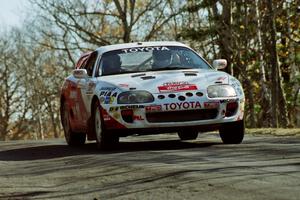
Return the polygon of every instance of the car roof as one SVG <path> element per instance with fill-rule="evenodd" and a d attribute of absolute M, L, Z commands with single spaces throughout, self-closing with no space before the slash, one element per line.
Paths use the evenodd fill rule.
<path fill-rule="evenodd" d="M 143 47 L 156 46 L 178 46 L 190 48 L 182 43 L 174 41 L 156 41 L 154 42 L 140 42 L 130 43 L 118 44 L 103 46 L 99 48 L 95 49 L 99 52 L 98 53 L 102 54 L 106 52 L 115 50 L 131 48 Z"/>

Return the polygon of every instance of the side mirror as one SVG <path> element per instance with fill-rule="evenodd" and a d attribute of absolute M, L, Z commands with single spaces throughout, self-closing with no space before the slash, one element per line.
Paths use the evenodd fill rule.
<path fill-rule="evenodd" d="M 225 59 L 216 59 L 218 60 L 214 60 L 213 63 L 213 67 L 218 70 L 218 69 L 222 69 L 226 68 L 227 64 L 227 60 Z"/>
<path fill-rule="evenodd" d="M 88 77 L 87 70 L 85 69 L 76 69 L 74 70 L 73 71 L 73 76 L 78 79 L 88 78 L 86 77 Z"/>

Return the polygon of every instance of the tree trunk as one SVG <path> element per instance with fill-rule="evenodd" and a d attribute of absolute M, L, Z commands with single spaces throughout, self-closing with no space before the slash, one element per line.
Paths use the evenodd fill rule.
<path fill-rule="evenodd" d="M 128 4 L 127 0 L 124 0 L 123 4 L 123 8 L 122 10 L 121 4 L 119 0 L 114 0 L 114 2 L 116 6 L 118 12 L 121 20 L 122 21 L 123 33 L 123 42 L 127 43 L 131 41 L 130 40 L 131 27 L 129 27 L 127 19 L 127 4 Z M 134 3 L 136 2 L 132 2 L 132 6 Z M 130 8 L 133 9 L 134 7 L 134 6 Z"/>
<path fill-rule="evenodd" d="M 58 138 L 59 136 L 56 125 L 55 114 L 52 107 L 51 100 L 50 100 L 46 98 L 45 99 L 45 100 L 47 104 L 47 109 L 50 116 L 51 121 L 52 125 L 53 132 L 54 134 L 54 138 Z"/>
<path fill-rule="evenodd" d="M 37 118 L 38 122 L 38 127 L 39 135 L 40 139 L 44 140 L 44 133 L 42 120 L 40 115 L 38 112 L 37 116 L 38 114 L 38 120 Z"/>
<path fill-rule="evenodd" d="M 289 109 L 289 122 L 291 126 L 293 126 L 297 125 L 297 110 L 299 110 L 299 108 L 300 102 L 297 103 L 299 91 L 300 88 L 299 81 L 297 81 L 297 74 L 299 77 L 299 66 L 297 66 L 296 61 L 297 48 L 298 48 L 298 52 L 300 52 L 300 46 L 296 45 L 295 41 L 291 40 L 289 40 L 288 45 L 289 54 L 288 58 L 289 68 L 290 66 L 289 74 L 290 82 L 294 83 L 292 87 L 293 94 L 294 92 L 292 103 Z M 286 2 L 286 12 L 287 22 L 285 26 L 286 31 L 284 31 L 287 36 L 291 36 L 291 34 L 292 36 L 290 15 L 291 11 L 291 4 L 290 2 Z"/>
<path fill-rule="evenodd" d="M 58 138 L 59 136 L 57 129 L 56 122 L 54 114 L 55 116 L 55 114 L 53 110 L 51 102 L 49 102 L 50 109 L 49 107 L 50 111 L 50 115 L 52 123 L 54 135 L 55 138 Z"/>
<path fill-rule="evenodd" d="M 279 66 L 277 53 L 276 44 L 276 33 L 275 18 L 275 14 L 273 8 L 273 4 L 272 0 L 268 0 L 269 20 L 271 29 L 270 30 L 271 43 L 270 56 L 272 68 L 272 83 L 273 87 L 272 94 L 272 108 L 273 106 L 272 114 L 273 118 L 272 123 L 273 127 L 278 127 L 278 119 L 277 108 L 280 114 L 280 125 L 284 127 L 288 127 L 288 121 L 287 106 L 284 89 L 282 85 L 282 81 L 281 72 Z"/>
<path fill-rule="evenodd" d="M 231 29 L 232 19 L 232 15 L 231 4 L 232 4 L 231 0 L 222 0 L 221 3 L 223 7 L 222 13 L 220 16 L 218 13 L 219 11 L 217 7 L 217 3 L 214 4 L 213 8 L 213 12 L 217 19 L 218 40 L 218 42 L 220 49 L 220 55 L 227 60 L 227 64 L 228 66 L 225 70 L 232 75 L 233 75 L 232 61 L 232 33 Z"/>
<path fill-rule="evenodd" d="M 265 70 L 264 65 L 265 63 L 263 55 L 262 41 L 261 30 L 262 26 L 261 25 L 261 18 L 259 4 L 258 0 L 255 0 L 255 7 L 257 23 L 257 34 L 258 44 L 259 60 L 260 80 L 261 87 L 260 91 L 261 99 L 261 104 L 260 102 L 261 108 L 260 120 L 262 128 L 263 127 L 269 127 L 270 125 L 271 118 L 270 113 L 270 95 L 269 90 L 267 87 Z"/>
<path fill-rule="evenodd" d="M 252 128 L 256 127 L 255 118 L 254 103 L 255 105 L 254 96 L 253 87 L 252 82 L 248 79 L 250 78 L 245 78 L 246 88 L 245 88 L 247 93 L 247 97 L 249 105 L 249 113 L 250 123 L 250 127 Z"/>
<path fill-rule="evenodd" d="M 280 125 L 285 128 L 289 126 L 288 112 L 287 109 L 286 95 L 283 86 L 282 79 L 280 69 L 278 69 L 278 90 L 279 94 L 278 95 L 279 97 L 278 102 L 278 106 L 280 114 L 279 117 L 280 121 Z"/>
<path fill-rule="evenodd" d="M 268 0 L 267 5 L 269 13 L 268 19 L 270 27 L 270 47 L 269 52 L 270 50 L 270 62 L 271 66 L 272 88 L 272 127 L 277 128 L 278 126 L 278 116 L 277 109 L 279 93 L 279 86 L 278 88 L 279 79 L 278 75 L 279 75 L 278 71 L 279 67 L 278 64 L 278 60 L 276 46 L 276 32 L 275 21 L 274 17 L 273 4 L 272 0 Z"/>

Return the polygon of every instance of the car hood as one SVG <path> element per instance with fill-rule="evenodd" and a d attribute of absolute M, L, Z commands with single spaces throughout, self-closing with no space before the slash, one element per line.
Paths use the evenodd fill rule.
<path fill-rule="evenodd" d="M 135 73 L 121 74 L 117 75 L 103 76 L 98 79 L 101 82 L 105 82 L 106 86 L 119 88 L 124 91 L 129 90 L 146 90 L 152 93 L 169 92 L 174 92 L 192 90 L 197 90 L 206 89 L 208 85 L 223 84 L 229 84 L 229 76 L 227 73 L 214 70 L 194 69 L 189 69 L 187 70 L 179 70 L 157 71 L 152 71 Z"/>

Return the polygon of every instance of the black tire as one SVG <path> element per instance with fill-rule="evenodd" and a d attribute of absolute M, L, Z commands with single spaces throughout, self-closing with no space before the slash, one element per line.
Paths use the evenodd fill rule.
<path fill-rule="evenodd" d="M 119 142 L 119 137 L 114 135 L 109 135 L 105 129 L 105 128 L 103 125 L 103 119 L 101 115 L 100 106 L 98 99 L 94 104 L 93 106 L 92 115 L 92 119 L 91 121 L 93 134 L 95 134 L 97 147 L 99 149 L 106 149 L 111 148 L 116 144 Z"/>
<path fill-rule="evenodd" d="M 182 140 L 193 140 L 197 139 L 198 135 L 198 131 L 196 130 L 188 130 L 184 131 L 178 131 L 178 135 L 181 141 Z"/>
<path fill-rule="evenodd" d="M 222 140 L 224 144 L 238 144 L 242 143 L 244 136 L 245 131 L 244 120 L 239 121 L 223 124 L 219 130 L 219 133 Z"/>
<path fill-rule="evenodd" d="M 69 112 L 68 107 L 66 102 L 63 102 L 61 110 L 61 120 L 64 132 L 65 139 L 66 141 L 69 146 L 80 146 L 85 144 L 86 138 L 86 134 L 84 133 L 77 133 L 72 131 L 70 125 Z"/>

